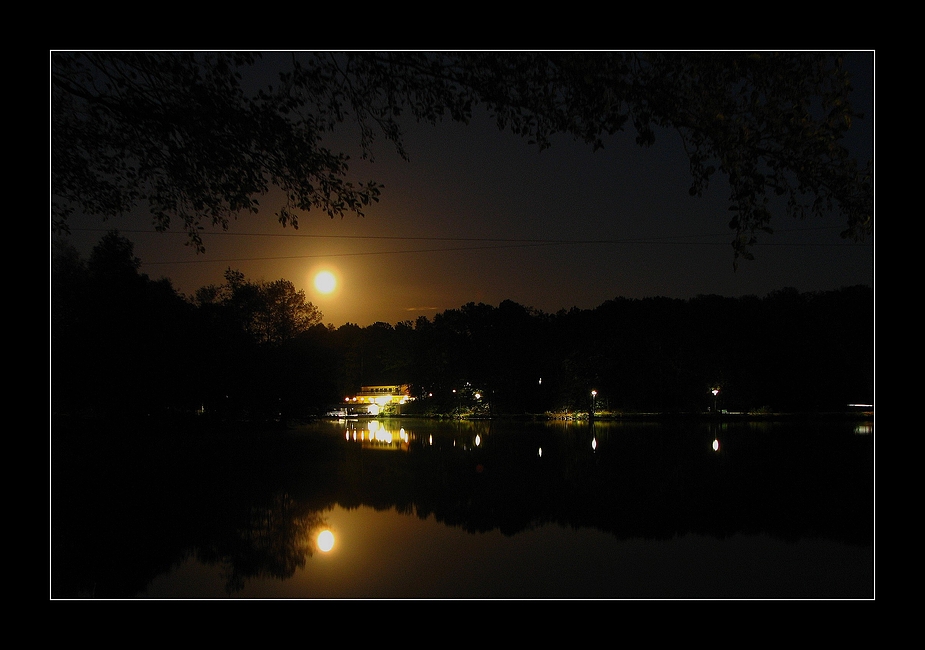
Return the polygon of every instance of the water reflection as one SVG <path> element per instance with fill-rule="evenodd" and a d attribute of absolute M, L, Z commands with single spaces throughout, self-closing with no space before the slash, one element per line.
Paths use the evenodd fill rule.
<path fill-rule="evenodd" d="M 93 467 L 71 462 L 56 463 L 53 487 L 52 579 L 53 597 L 289 597 L 721 597 L 871 597 L 873 586 L 873 436 L 855 434 L 855 423 L 810 426 L 761 423 L 552 423 L 444 422 L 383 419 L 318 423 L 298 431 L 276 432 L 262 438 L 184 440 L 182 450 L 160 440 L 118 449 Z M 686 581 L 700 570 L 700 558 L 686 554 L 692 545 L 734 561 L 693 586 Z M 394 553 L 383 555 L 382 548 L 402 549 L 402 573 L 418 580 L 407 584 L 387 566 Z M 627 553 L 635 553 L 637 581 L 617 580 L 629 570 Z M 842 573 L 811 577 L 798 564 Z M 686 567 L 673 576 L 658 568 L 678 563 Z M 343 575 L 354 575 L 352 593 Z M 219 579 L 203 568 L 217 566 Z"/>
<path fill-rule="evenodd" d="M 390 449 L 407 451 L 411 438 L 410 434 L 400 425 L 395 427 L 377 420 L 364 421 L 351 421 L 347 423 L 345 431 L 345 440 L 357 442 L 364 446 L 386 449 Z"/>
<path fill-rule="evenodd" d="M 854 430 L 855 434 L 862 435 L 869 435 L 873 433 L 873 422 L 861 422 L 857 423 Z"/>

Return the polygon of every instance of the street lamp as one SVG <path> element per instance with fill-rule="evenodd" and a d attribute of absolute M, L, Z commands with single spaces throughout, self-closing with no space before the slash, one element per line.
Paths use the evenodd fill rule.
<path fill-rule="evenodd" d="M 717 401 L 717 396 L 719 392 L 720 392 L 718 386 L 717 388 L 713 388 L 711 391 L 714 397 L 714 404 L 713 409 L 714 413 L 716 413 Z"/>
<path fill-rule="evenodd" d="M 596 400 L 597 391 L 592 389 L 591 394 L 591 417 L 593 417 L 595 412 L 595 398 Z"/>

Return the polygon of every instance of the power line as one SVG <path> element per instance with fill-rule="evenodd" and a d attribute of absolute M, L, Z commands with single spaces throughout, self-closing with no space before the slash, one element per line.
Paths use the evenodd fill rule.
<path fill-rule="evenodd" d="M 379 255 L 492 250 L 559 245 L 612 245 L 645 244 L 726 246 L 732 245 L 729 241 L 713 242 L 679 241 L 706 237 L 725 237 L 729 235 L 674 235 L 670 236 L 614 239 L 585 239 L 579 240 L 563 239 L 460 237 L 400 236 L 376 235 L 324 235 L 297 233 L 233 233 L 224 231 L 209 234 L 229 236 L 369 240 L 470 242 L 498 243 L 501 245 L 402 250 L 312 254 L 268 257 L 211 259 L 153 262 L 145 262 L 146 265 L 160 265 L 260 261 Z M 760 246 L 862 246 L 863 244 L 820 243 L 816 244 L 805 243 L 789 244 L 766 242 Z M 185 231 L 119 230 L 122 234 L 163 234 L 186 235 Z M 780 230 L 775 232 L 803 232 L 836 229 L 831 227 Z M 75 228 L 74 231 L 89 232 L 108 232 L 108 229 Z"/>
<path fill-rule="evenodd" d="M 456 237 L 412 236 L 364 235 L 325 235 L 298 233 L 238 233 L 222 231 L 207 234 L 211 236 L 275 237 L 290 238 L 349 239 L 380 240 L 420 241 L 468 241 L 491 242 L 524 243 L 582 244 L 589 243 L 629 243 L 640 241 L 671 239 L 678 239 L 709 236 L 714 237 L 722 235 L 679 235 L 662 237 L 635 239 L 602 240 L 598 239 L 585 240 L 519 238 Z M 188 235 L 185 231 L 125 230 L 117 229 L 121 233 L 133 234 L 180 235 Z M 110 229 L 72 228 L 71 231 L 90 232 L 109 232 Z"/>
<path fill-rule="evenodd" d="M 239 233 L 224 231 L 206 233 L 211 236 L 273 237 L 292 238 L 363 239 L 372 240 L 439 241 L 469 241 L 533 243 L 624 243 L 660 241 L 670 239 L 686 239 L 702 237 L 725 237 L 729 234 L 719 234 L 677 235 L 628 239 L 604 240 L 599 239 L 587 240 L 544 239 L 528 238 L 447 237 L 421 236 L 357 235 L 325 235 L 302 233 Z M 187 231 L 163 231 L 134 229 L 128 230 L 118 229 L 120 233 L 168 235 L 187 235 Z M 777 230 L 774 233 L 803 232 L 840 229 L 840 227 L 825 226 L 821 227 Z M 73 231 L 88 232 L 108 232 L 112 229 L 94 228 L 72 228 Z"/>
<path fill-rule="evenodd" d="M 266 257 L 199 260 L 192 260 L 169 262 L 146 262 L 145 264 L 159 265 L 164 264 L 181 264 L 207 262 L 231 262 L 321 258 L 380 255 L 470 251 L 481 250 L 492 250 L 533 247 L 569 244 L 595 244 L 618 243 L 645 243 L 628 241 L 622 242 L 578 241 L 559 241 L 523 243 L 494 246 L 479 246 L 402 250 L 312 254 L 300 255 Z"/>

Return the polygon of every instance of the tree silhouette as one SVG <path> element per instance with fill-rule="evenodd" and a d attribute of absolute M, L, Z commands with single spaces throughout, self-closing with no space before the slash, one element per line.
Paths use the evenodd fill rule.
<path fill-rule="evenodd" d="M 801 293 L 789 287 L 762 298 L 703 295 L 687 300 L 660 298 L 610 300 L 593 309 L 573 309 L 549 315 L 507 300 L 496 306 L 473 302 L 411 323 L 325 326 L 317 309 L 287 281 L 253 282 L 229 268 L 224 285 L 202 287 L 191 301 L 178 294 L 167 280 L 153 281 L 139 271 L 131 242 L 111 231 L 84 262 L 73 247 L 55 241 L 52 256 L 51 370 L 53 414 L 104 416 L 114 414 L 198 418 L 204 422 L 233 420 L 263 422 L 314 417 L 365 384 L 410 384 L 419 400 L 403 407 L 403 414 L 445 415 L 463 406 L 461 395 L 486 405 L 491 415 L 587 411 L 591 389 L 598 391 L 597 406 L 612 413 L 698 413 L 713 405 L 709 389 L 720 383 L 722 408 L 731 411 L 842 412 L 848 403 L 873 403 L 874 304 L 872 287 L 859 286 L 821 293 Z"/>
<path fill-rule="evenodd" d="M 717 172 L 729 179 L 734 256 L 747 258 L 758 231 L 771 232 L 772 213 L 778 209 L 796 218 L 839 210 L 846 220 L 843 236 L 860 239 L 872 232 L 872 163 L 861 168 L 842 142 L 858 115 L 851 107 L 851 81 L 839 52 L 296 52 L 263 57 L 258 53 L 128 52 L 52 52 L 51 57 L 52 119 L 52 224 L 55 231 L 67 231 L 68 216 L 77 211 L 109 218 L 137 208 L 149 209 L 157 229 L 166 230 L 179 221 L 197 250 L 204 251 L 200 233 L 205 223 L 224 228 L 240 212 L 258 212 L 259 198 L 275 185 L 287 198 L 277 215 L 281 225 L 298 227 L 300 215 L 314 209 L 333 217 L 363 210 L 380 197 L 380 183 L 348 180 L 350 156 L 330 149 L 325 140 L 339 125 L 350 123 L 358 129 L 362 157 L 373 159 L 373 143 L 381 134 L 405 157 L 401 126 L 406 117 L 432 124 L 446 118 L 467 123 L 476 108 L 489 110 L 502 130 L 509 129 L 541 148 L 549 147 L 553 134 L 569 134 L 598 149 L 610 135 L 632 128 L 641 147 L 654 144 L 659 129 L 676 129 L 690 158 L 691 195 L 700 195 Z M 258 70 L 275 67 L 275 81 L 260 77 Z"/>
<path fill-rule="evenodd" d="M 277 345 L 294 338 L 322 321 L 323 315 L 313 303 L 306 301 L 304 291 L 296 289 L 292 282 L 282 279 L 270 282 L 254 282 L 246 280 L 243 273 L 229 268 L 225 274 L 226 283 L 220 286 L 209 285 L 196 291 L 196 301 L 201 305 L 218 305 L 226 311 L 242 331 L 247 333 L 256 343 Z"/>
<path fill-rule="evenodd" d="M 85 265 L 72 247 L 58 242 L 53 248 L 51 299 L 52 308 L 51 351 L 52 411 L 57 412 L 104 414 L 152 414 L 175 408 L 187 408 L 194 397 L 195 373 L 190 372 L 191 353 L 181 342 L 198 342 L 192 305 L 181 298 L 167 279 L 155 281 L 138 272 L 139 262 L 133 252 L 133 243 L 111 230 L 94 249 Z"/>

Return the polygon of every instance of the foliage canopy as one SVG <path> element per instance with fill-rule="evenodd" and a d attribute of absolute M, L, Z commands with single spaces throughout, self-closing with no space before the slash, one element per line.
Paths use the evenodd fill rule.
<path fill-rule="evenodd" d="M 323 314 L 313 303 L 306 301 L 304 291 L 297 290 L 291 281 L 281 279 L 270 282 L 248 281 L 242 272 L 228 268 L 225 273 L 225 282 L 222 286 L 209 285 L 196 291 L 195 302 L 201 306 L 209 305 L 221 307 L 233 315 L 233 320 L 258 343 L 279 345 L 295 337 L 322 322 Z"/>
<path fill-rule="evenodd" d="M 873 195 L 872 160 L 861 166 L 844 146 L 844 137 L 858 117 L 848 100 L 852 87 L 842 54 L 823 52 L 299 52 L 266 54 L 246 52 L 80 52 L 51 52 L 51 175 L 53 231 L 66 232 L 69 215 L 77 211 L 109 218 L 137 208 L 150 210 L 156 229 L 166 230 L 177 220 L 190 236 L 187 243 L 204 252 L 200 234 L 204 223 L 225 228 L 240 212 L 258 212 L 259 198 L 278 186 L 287 199 L 276 216 L 282 225 L 298 227 L 299 214 L 316 209 L 333 217 L 363 210 L 380 197 L 381 185 L 375 181 L 349 181 L 349 156 L 325 146 L 325 139 L 339 124 L 352 123 L 358 128 L 362 157 L 373 159 L 373 142 L 382 135 L 406 158 L 400 122 L 406 117 L 434 124 L 446 118 L 466 123 L 476 108 L 487 108 L 502 130 L 509 129 L 543 150 L 555 134 L 570 134 L 598 149 L 607 137 L 631 128 L 640 146 L 652 146 L 660 128 L 679 132 L 690 162 L 692 196 L 700 196 L 717 171 L 729 180 L 734 256 L 747 258 L 758 231 L 771 232 L 772 202 L 782 200 L 788 216 L 800 218 L 838 210 L 845 220 L 844 237 L 860 240 L 872 233 Z M 272 85 L 259 82 L 258 70 L 270 66 L 278 74 Z"/>

